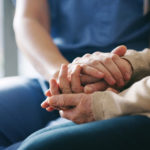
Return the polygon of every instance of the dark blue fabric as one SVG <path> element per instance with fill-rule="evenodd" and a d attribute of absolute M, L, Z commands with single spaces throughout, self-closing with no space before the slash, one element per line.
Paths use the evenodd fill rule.
<path fill-rule="evenodd" d="M 112 0 L 114 1 L 106 0 L 89 0 L 91 1 L 83 0 L 47 0 L 50 7 L 51 29 L 51 36 L 53 37 L 54 41 L 59 48 L 63 55 L 70 61 L 71 61 L 76 57 L 82 56 L 86 53 L 92 53 L 98 51 L 108 52 L 117 46 L 122 44 L 126 45 L 130 49 L 141 50 L 148 47 L 150 32 L 150 11 L 147 15 L 143 15 L 144 9 L 143 11 L 144 0 Z M 15 0 L 12 1 L 15 3 Z"/>
<path fill-rule="evenodd" d="M 107 52 L 111 50 L 115 47 L 121 44 L 125 44 L 128 48 L 132 48 L 137 50 L 141 50 L 148 47 L 148 41 L 150 34 L 150 12 L 144 16 L 143 13 L 143 6 L 144 0 L 112 0 L 114 1 L 106 0 L 93 0 L 89 1 L 85 0 L 62 0 L 64 1 L 56 0 L 49 0 L 49 4 L 51 9 L 51 20 L 52 36 L 56 44 L 62 52 L 70 61 L 74 58 L 82 55 L 86 53 L 91 53 L 95 51 L 103 51 Z"/>
<path fill-rule="evenodd" d="M 41 130 L 36 132 L 32 135 L 27 138 L 22 144 L 18 150 L 112 150 L 145 150 L 150 149 L 149 143 L 150 135 L 150 119 L 146 117 L 142 116 L 123 116 L 125 117 L 120 117 L 107 120 L 93 122 L 79 125 L 77 125 L 73 123 L 69 123 L 53 127 L 45 128 Z"/>
<path fill-rule="evenodd" d="M 23 140 L 32 133 L 44 127 L 51 120 L 55 120 L 60 115 L 56 111 L 49 113 L 45 110 L 40 107 L 41 102 L 45 99 L 45 97 L 42 90 L 38 80 L 36 79 L 21 78 L 17 77 L 12 78 L 1 79 L 0 82 L 0 120 L 1 118 L 0 125 L 0 147 L 7 147 L 11 145 L 14 145 L 10 147 L 15 147 L 17 143 Z M 14 148 L 9 148 L 12 150 L 17 150 Z"/>

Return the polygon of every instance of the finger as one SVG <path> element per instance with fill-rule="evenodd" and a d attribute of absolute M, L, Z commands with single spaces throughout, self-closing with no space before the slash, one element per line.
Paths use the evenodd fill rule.
<path fill-rule="evenodd" d="M 50 91 L 51 95 L 56 95 L 60 94 L 58 85 L 55 79 L 51 79 L 50 82 Z"/>
<path fill-rule="evenodd" d="M 104 65 L 100 63 L 96 63 L 95 65 L 94 63 L 94 67 L 98 69 L 96 70 L 99 70 L 104 73 L 104 80 L 110 85 L 114 85 L 116 82 L 114 78 L 111 74 L 106 68 L 105 66 L 104 68 Z"/>
<path fill-rule="evenodd" d="M 100 79 L 93 77 L 92 77 L 88 75 L 83 75 L 83 73 L 80 77 L 81 81 L 81 84 L 84 85 L 94 83 L 99 81 Z"/>
<path fill-rule="evenodd" d="M 71 73 L 71 88 L 73 93 L 81 93 L 83 91 L 83 87 L 81 85 L 80 77 L 81 67 L 79 65 L 75 65 Z"/>
<path fill-rule="evenodd" d="M 111 91 L 117 94 L 120 93 L 115 89 L 111 88 L 107 88 L 106 92 L 107 91 Z"/>
<path fill-rule="evenodd" d="M 62 65 L 60 70 L 58 79 L 59 83 L 59 87 L 62 93 L 71 93 L 70 83 L 69 83 L 67 75 L 68 75 L 68 69 L 67 65 Z"/>
<path fill-rule="evenodd" d="M 51 93 L 49 89 L 45 91 L 45 96 L 46 96 L 50 97 L 51 95 Z"/>
<path fill-rule="evenodd" d="M 112 60 L 113 58 L 112 57 L 116 56 L 117 58 L 117 55 L 113 55 L 110 57 L 104 58 L 102 62 L 104 66 L 108 69 L 111 74 L 115 79 L 118 86 L 120 87 L 124 86 L 124 79 L 118 67 Z"/>
<path fill-rule="evenodd" d="M 127 50 L 127 47 L 123 45 L 116 47 L 111 53 L 115 54 L 121 57 L 122 56 L 124 56 Z"/>
<path fill-rule="evenodd" d="M 53 111 L 55 109 L 51 107 L 47 107 L 46 110 L 49 112 Z"/>
<path fill-rule="evenodd" d="M 67 107 L 76 107 L 74 106 L 78 105 L 79 101 L 80 101 L 81 97 L 83 94 L 60 94 L 62 95 L 57 95 L 50 97 L 49 96 L 48 102 L 50 106 L 55 108 L 56 106 L 56 108 Z"/>
<path fill-rule="evenodd" d="M 132 69 L 130 64 L 127 60 L 123 59 L 116 55 L 113 55 L 116 57 L 112 57 L 112 59 L 119 69 L 124 79 L 124 80 L 128 81 L 131 77 L 132 73 Z"/>
<path fill-rule="evenodd" d="M 101 79 L 104 77 L 104 73 L 103 73 L 99 70 L 95 69 L 94 66 L 83 65 L 82 68 L 82 73 L 96 78 Z"/>
<path fill-rule="evenodd" d="M 92 93 L 96 91 L 104 91 L 108 86 L 108 85 L 105 81 L 101 81 L 96 83 L 86 85 L 84 88 L 84 92 L 87 93 Z"/>
<path fill-rule="evenodd" d="M 63 110 L 59 111 L 61 117 L 65 118 L 69 120 L 73 120 L 74 118 L 75 113 L 74 115 L 75 110 L 74 112 L 75 107 L 74 109 L 67 110 Z"/>
<path fill-rule="evenodd" d="M 49 102 L 48 104 L 47 100 L 46 100 L 42 102 L 41 105 L 42 108 L 46 108 L 49 107 Z"/>

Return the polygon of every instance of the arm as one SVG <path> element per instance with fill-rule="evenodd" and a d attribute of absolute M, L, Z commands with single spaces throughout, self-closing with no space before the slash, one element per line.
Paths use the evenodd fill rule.
<path fill-rule="evenodd" d="M 133 50 L 128 50 L 124 57 L 126 59 L 132 64 L 133 70 L 132 76 L 130 81 L 127 86 L 129 87 L 131 85 L 135 82 L 149 75 L 150 75 L 150 49 L 147 48 L 140 52 Z"/>
<path fill-rule="evenodd" d="M 14 20 L 14 27 L 17 43 L 19 47 L 29 59 L 33 65 L 37 70 L 44 78 L 48 80 L 53 77 L 57 78 L 57 74 L 62 63 L 64 64 L 68 64 L 68 62 L 61 54 L 56 46 L 53 42 L 52 39 L 49 34 L 50 28 L 49 15 L 47 1 L 45 0 L 17 0 L 16 10 Z M 58 60 L 60 61 L 55 61 Z"/>
<path fill-rule="evenodd" d="M 47 98 L 46 102 L 50 104 L 49 105 L 45 105 L 45 101 L 42 105 L 43 108 L 46 108 L 50 106 L 55 108 L 60 108 L 69 107 L 73 106 L 73 109 L 66 110 L 62 110 L 61 115 L 61 116 L 71 120 L 77 123 L 81 123 L 88 122 L 95 120 L 101 120 L 126 115 L 130 115 L 148 113 L 150 112 L 150 75 L 142 80 L 134 84 L 128 89 L 118 94 L 114 93 L 110 91 L 98 92 L 96 92 L 92 94 L 66 94 L 58 95 Z M 150 62 L 149 58 L 150 50 L 146 50 L 142 52 L 134 52 L 138 55 L 136 55 L 140 61 L 140 63 L 135 64 L 131 61 L 133 64 L 134 72 L 141 72 L 139 71 L 144 68 L 142 68 L 142 61 L 144 64 L 145 71 L 146 70 L 150 69 Z M 67 80 L 64 82 L 68 82 Z M 67 76 L 67 72 L 66 75 L 64 76 Z M 55 88 L 52 89 L 56 89 L 56 86 Z"/>
<path fill-rule="evenodd" d="M 53 90 L 57 90 L 57 93 L 52 96 L 48 97 L 42 104 L 41 106 L 49 111 L 51 111 L 53 107 L 54 108 L 62 111 L 60 111 L 61 116 L 70 120 L 71 120 L 76 123 L 83 123 L 90 122 L 96 120 L 103 120 L 125 115 L 130 115 L 145 114 L 150 116 L 150 76 L 149 76 L 138 82 L 133 85 L 128 89 L 118 94 L 115 93 L 110 91 L 100 92 L 96 92 L 92 94 L 86 94 L 82 93 L 78 94 L 59 94 L 57 82 L 53 80 Z"/>
<path fill-rule="evenodd" d="M 128 89 L 124 91 L 119 94 L 116 94 L 112 92 L 107 91 L 103 92 L 99 92 L 93 93 L 92 98 L 93 96 L 93 110 L 95 115 L 95 119 L 106 119 L 122 115 L 132 114 L 145 112 L 149 112 L 150 110 L 150 83 L 150 72 L 150 49 L 145 49 L 144 51 L 138 52 L 134 50 L 128 50 L 128 51 L 124 57 L 125 59 L 129 60 L 132 65 L 133 69 L 133 74 L 131 79 L 128 85 L 130 85 L 135 82 L 145 77 L 144 79 L 134 84 Z"/>
<path fill-rule="evenodd" d="M 128 89 L 118 94 L 109 91 L 101 92 L 97 92 L 92 94 L 92 108 L 95 120 L 99 120 L 107 119 L 111 118 L 124 115 L 132 115 L 137 114 L 146 113 L 150 112 L 150 76 L 134 84 Z"/>

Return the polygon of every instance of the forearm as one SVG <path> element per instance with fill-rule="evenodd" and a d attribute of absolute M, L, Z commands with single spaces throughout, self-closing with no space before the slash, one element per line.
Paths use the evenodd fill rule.
<path fill-rule="evenodd" d="M 61 54 L 56 46 L 53 42 L 50 36 L 48 31 L 37 21 L 33 19 L 27 18 L 22 18 L 24 19 L 19 18 L 16 19 L 20 21 L 15 21 L 14 26 L 16 37 L 17 43 L 20 50 L 22 50 L 29 59 L 37 71 L 47 80 L 48 80 L 56 74 L 57 70 L 58 72 L 62 63 L 67 64 L 68 62 Z"/>
<path fill-rule="evenodd" d="M 118 94 L 109 91 L 101 92 L 97 92 L 92 95 L 93 101 L 93 105 L 92 107 L 94 115 L 96 120 L 110 119 L 111 118 L 120 116 L 125 115 L 132 115 L 137 114 L 150 112 L 150 76 L 149 76 L 132 85 L 130 88 Z"/>
<path fill-rule="evenodd" d="M 128 61 L 132 64 L 133 70 L 132 78 L 131 79 L 127 86 L 129 87 L 131 85 L 135 82 L 149 75 L 150 75 L 150 49 L 144 49 L 144 50 L 139 52 L 135 50 L 128 50 L 125 56 L 123 57 L 128 60 L 130 60 Z"/>

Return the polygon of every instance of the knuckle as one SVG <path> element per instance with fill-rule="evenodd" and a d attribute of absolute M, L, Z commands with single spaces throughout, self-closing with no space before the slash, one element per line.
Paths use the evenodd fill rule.
<path fill-rule="evenodd" d="M 88 53 L 84 55 L 83 54 L 83 58 L 88 57 L 90 57 L 91 54 Z"/>
<path fill-rule="evenodd" d="M 73 63 L 78 63 L 80 61 L 81 57 L 76 57 L 73 61 Z"/>
<path fill-rule="evenodd" d="M 81 69 L 80 65 L 76 65 L 72 71 L 71 74 L 72 77 L 77 76 L 78 76 Z"/>
<path fill-rule="evenodd" d="M 111 60 L 115 60 L 114 61 L 120 58 L 119 57 L 119 56 L 115 54 L 112 54 L 111 58 L 113 59 Z"/>
<path fill-rule="evenodd" d="M 105 59 L 104 57 L 103 63 L 106 64 L 110 64 L 111 62 L 111 58 L 110 57 L 106 57 Z"/>
<path fill-rule="evenodd" d="M 94 55 L 98 55 L 102 54 L 98 51 L 97 51 L 92 54 Z"/>
<path fill-rule="evenodd" d="M 96 65 L 100 62 L 97 60 L 93 60 L 92 64 L 95 65 Z"/>

